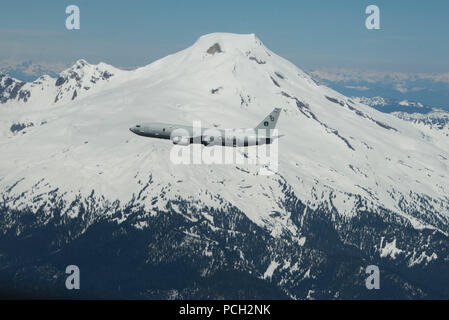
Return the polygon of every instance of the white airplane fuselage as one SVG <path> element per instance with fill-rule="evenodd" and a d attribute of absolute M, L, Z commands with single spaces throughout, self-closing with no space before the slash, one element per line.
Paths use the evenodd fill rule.
<path fill-rule="evenodd" d="M 275 126 L 280 113 L 280 109 L 276 108 L 254 129 L 230 129 L 204 128 L 166 123 L 156 122 L 138 124 L 130 128 L 130 131 L 140 136 L 154 138 L 171 140 L 174 144 L 183 145 L 188 145 L 194 143 L 200 143 L 206 146 L 250 146 L 266 144 L 270 144 L 274 138 L 279 138 L 272 136 L 272 131 Z"/>

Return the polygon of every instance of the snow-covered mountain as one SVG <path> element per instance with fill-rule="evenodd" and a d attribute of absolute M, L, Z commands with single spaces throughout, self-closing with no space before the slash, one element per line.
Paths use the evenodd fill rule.
<path fill-rule="evenodd" d="M 387 106 L 392 104 L 392 100 L 391 102 L 390 100 L 379 96 L 373 97 L 354 97 L 354 96 L 350 98 L 359 103 L 361 103 L 370 106 Z"/>
<path fill-rule="evenodd" d="M 0 188 L 3 199 L 0 229 L 10 247 L 21 246 L 32 238 L 49 257 L 45 263 L 35 252 L 23 254 L 26 261 L 40 261 L 31 273 L 47 286 L 65 277 L 56 267 L 67 260 L 83 260 L 87 268 L 107 267 L 95 259 L 102 246 L 116 258 L 126 248 L 135 253 L 135 265 L 127 260 L 126 269 L 147 270 L 173 270 L 168 286 L 130 287 L 120 294 L 128 296 L 187 298 L 198 297 L 248 297 L 333 298 L 370 296 L 364 286 L 364 268 L 371 264 L 378 264 L 386 276 L 383 296 L 410 297 L 449 296 L 446 288 L 429 289 L 426 283 L 440 283 L 440 272 L 425 276 L 430 271 L 448 270 L 449 196 L 449 140 L 440 134 L 431 134 L 392 115 L 382 113 L 318 84 L 299 68 L 267 49 L 256 36 L 218 33 L 200 37 L 191 47 L 133 71 L 123 71 L 104 64 L 91 65 L 81 59 L 56 79 L 44 76 L 30 84 L 3 77 L 0 83 L 0 141 L 2 157 L 0 163 Z M 275 107 L 283 108 L 277 127 L 282 137 L 279 143 L 279 171 L 269 176 L 258 175 L 259 167 L 249 164 L 176 165 L 170 161 L 171 142 L 140 138 L 127 129 L 141 121 L 160 121 L 187 124 L 200 119 L 203 126 L 224 128 L 253 127 Z M 228 272 L 238 272 L 236 286 L 256 281 L 266 294 L 243 290 L 241 295 L 220 292 L 212 280 Z M 17 278 L 24 274 L 12 252 L 4 248 L 0 259 Z M 177 279 L 177 272 L 188 274 L 192 280 Z M 136 237 L 136 247 L 129 247 L 129 237 Z M 116 289 L 111 288 L 97 294 L 106 296 Z"/>
<path fill-rule="evenodd" d="M 431 110 L 433 107 L 425 105 L 419 101 L 401 100 L 386 98 L 380 96 L 370 97 L 356 97 L 354 96 L 350 98 L 355 101 L 375 108 L 380 111 L 389 113 L 393 112 L 398 111 L 410 112 L 419 111 L 423 113 Z"/>
<path fill-rule="evenodd" d="M 40 61 L 32 61 L 28 60 L 24 61 L 18 61 L 10 59 L 0 60 L 0 74 L 7 74 L 15 78 L 19 79 L 23 81 L 33 81 L 39 77 L 43 75 L 49 75 L 53 77 L 57 76 L 62 70 L 66 69 L 70 65 L 63 62 L 55 63 L 51 63 Z"/>
<path fill-rule="evenodd" d="M 439 130 L 447 137 L 449 137 L 449 112 L 439 109 L 434 108 L 431 112 L 425 113 L 424 114 L 418 113 L 397 112 L 391 113 L 401 119 L 411 122 L 423 130 Z"/>
<path fill-rule="evenodd" d="M 0 103 L 11 105 L 31 104 L 37 106 L 42 106 L 65 102 L 76 99 L 79 95 L 82 96 L 87 94 L 89 90 L 94 91 L 99 89 L 113 76 L 124 73 L 125 72 L 104 63 L 100 63 L 97 65 L 89 65 L 86 61 L 81 59 L 76 62 L 73 66 L 60 73 L 56 79 L 46 75 L 40 77 L 33 82 L 27 83 L 10 77 L 6 75 L 0 75 Z"/>
<path fill-rule="evenodd" d="M 389 113 L 401 119 L 414 123 L 421 130 L 427 131 L 428 130 L 441 130 L 444 136 L 448 136 L 449 124 L 449 112 L 442 109 L 424 105 L 424 104 L 418 101 L 413 101 L 405 100 L 399 101 L 378 96 L 376 97 L 350 97 L 355 101 L 365 104 L 374 108 L 379 111 Z"/>
<path fill-rule="evenodd" d="M 401 102 L 400 100 L 398 104 L 402 106 L 413 107 L 419 108 L 423 108 L 424 106 L 421 102 L 405 100 L 402 100 Z"/>

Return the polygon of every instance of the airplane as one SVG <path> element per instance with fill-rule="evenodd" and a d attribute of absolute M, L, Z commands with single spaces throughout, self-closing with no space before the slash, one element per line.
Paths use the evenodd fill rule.
<path fill-rule="evenodd" d="M 137 124 L 129 129 L 133 133 L 140 136 L 154 138 L 171 140 L 176 145 L 186 146 L 195 143 L 200 143 L 206 146 L 230 146 L 234 147 L 243 146 L 250 146 L 268 144 L 272 143 L 274 139 L 280 138 L 282 136 L 273 136 L 272 131 L 275 127 L 280 114 L 281 108 L 275 108 L 262 122 L 253 129 L 228 129 L 226 130 L 214 128 L 201 128 L 201 130 L 192 126 L 180 125 L 157 122 Z"/>

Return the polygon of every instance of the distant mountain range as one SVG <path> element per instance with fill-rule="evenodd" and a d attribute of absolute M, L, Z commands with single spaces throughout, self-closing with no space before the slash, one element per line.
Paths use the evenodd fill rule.
<path fill-rule="evenodd" d="M 17 62 L 17 61 L 4 60 L 0 62 L 0 74 L 4 74 L 17 79 L 21 81 L 31 82 L 44 75 L 55 77 L 62 71 L 66 69 L 70 66 L 69 64 L 61 63 L 35 62 L 30 60 Z"/>
<path fill-rule="evenodd" d="M 314 70 L 310 73 L 316 80 L 331 87 L 348 96 L 360 96 L 372 98 L 380 96 L 397 101 L 411 100 L 412 101 L 419 101 L 426 105 L 430 105 L 442 109 L 449 110 L 449 73 L 437 73 L 433 74 L 421 73 L 411 73 L 387 72 L 364 70 L 347 70 L 331 69 L 329 70 Z"/>
<path fill-rule="evenodd" d="M 370 106 L 382 112 L 390 113 L 401 119 L 415 123 L 427 126 L 431 129 L 435 129 L 444 131 L 444 134 L 449 135 L 449 112 L 445 110 L 426 105 L 417 101 L 404 100 L 400 101 L 393 99 L 389 99 L 377 96 L 372 98 L 364 97 L 352 97 L 353 100 Z"/>
<path fill-rule="evenodd" d="M 358 96 L 351 97 L 356 101 L 365 104 L 374 108 L 382 112 L 389 113 L 396 112 L 419 113 L 423 114 L 431 112 L 438 109 L 428 105 L 424 105 L 422 102 L 409 100 L 402 100 L 387 98 L 379 96 L 372 97 Z"/>

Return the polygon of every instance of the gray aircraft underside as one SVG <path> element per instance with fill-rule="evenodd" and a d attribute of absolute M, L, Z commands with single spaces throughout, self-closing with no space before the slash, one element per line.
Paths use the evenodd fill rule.
<path fill-rule="evenodd" d="M 157 122 L 138 124 L 130 128 L 130 131 L 140 136 L 154 138 L 171 140 L 174 144 L 181 145 L 188 145 L 194 143 L 200 143 L 206 146 L 212 146 L 216 145 L 225 146 L 249 146 L 266 144 L 270 144 L 275 139 L 280 137 L 273 134 L 281 109 L 276 107 L 259 125 L 252 129 L 226 129 L 226 130 L 215 128 L 202 128 L 191 126 Z"/>

